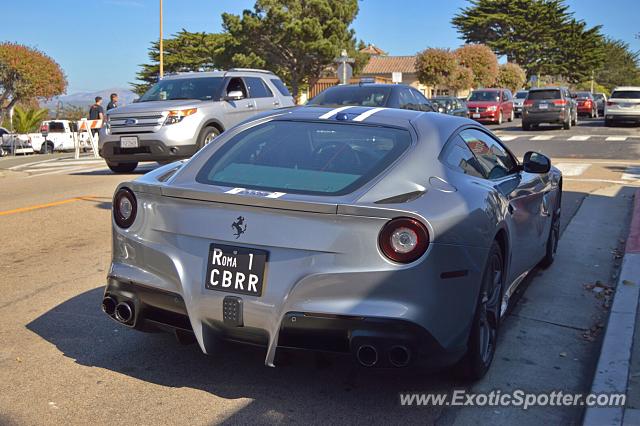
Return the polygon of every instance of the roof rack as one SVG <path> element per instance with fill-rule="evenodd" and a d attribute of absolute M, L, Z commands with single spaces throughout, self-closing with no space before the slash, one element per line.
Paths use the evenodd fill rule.
<path fill-rule="evenodd" d="M 263 73 L 268 74 L 275 75 L 272 71 L 264 70 L 264 69 L 244 68 L 232 68 L 226 71 L 229 72 L 250 72 Z"/>

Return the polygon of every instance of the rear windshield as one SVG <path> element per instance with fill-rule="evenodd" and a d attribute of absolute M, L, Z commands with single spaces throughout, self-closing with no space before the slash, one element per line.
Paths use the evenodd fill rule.
<path fill-rule="evenodd" d="M 342 86 L 328 89 L 318 95 L 307 104 L 312 105 L 333 106 L 350 105 L 374 107 L 384 107 L 386 104 L 391 92 L 391 87 L 385 87 L 357 86 L 347 87 Z"/>
<path fill-rule="evenodd" d="M 483 101 L 496 102 L 500 100 L 499 92 L 495 91 L 474 91 L 469 98 L 469 101 Z"/>
<path fill-rule="evenodd" d="M 250 128 L 234 136 L 210 158 L 197 175 L 196 180 L 201 183 L 237 188 L 254 189 L 277 192 L 328 195 L 342 195 L 353 191 L 379 174 L 403 153 L 411 145 L 411 137 L 408 131 L 400 129 L 349 124 L 284 121 L 271 121 Z"/>
<path fill-rule="evenodd" d="M 200 100 L 211 100 L 215 96 L 219 95 L 223 81 L 222 77 L 200 77 L 198 78 L 179 78 L 162 80 L 153 86 L 140 98 L 139 102 L 189 99 Z"/>
<path fill-rule="evenodd" d="M 558 99 L 561 99 L 561 94 L 559 90 L 536 90 L 534 91 L 530 91 L 528 95 L 527 99 L 532 100 Z"/>
<path fill-rule="evenodd" d="M 612 94 L 611 98 L 626 99 L 640 99 L 640 90 L 636 91 L 624 90 L 620 91 L 614 91 Z"/>
<path fill-rule="evenodd" d="M 515 96 L 516 99 L 525 99 L 527 97 L 528 93 L 529 92 L 524 91 L 522 92 L 517 92 Z"/>

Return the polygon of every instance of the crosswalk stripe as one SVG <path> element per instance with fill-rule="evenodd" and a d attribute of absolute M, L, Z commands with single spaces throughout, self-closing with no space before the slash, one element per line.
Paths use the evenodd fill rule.
<path fill-rule="evenodd" d="M 585 141 L 587 140 L 592 136 L 588 135 L 579 135 L 575 136 L 572 136 L 567 140 L 572 141 Z"/>
<path fill-rule="evenodd" d="M 579 176 L 583 174 L 591 165 L 590 163 L 559 163 L 554 165 L 562 172 L 563 176 Z"/>
<path fill-rule="evenodd" d="M 627 138 L 627 136 L 610 136 L 606 138 L 605 141 L 625 141 Z"/>
<path fill-rule="evenodd" d="M 510 141 L 515 139 L 519 137 L 517 136 L 502 136 L 499 138 L 503 141 Z"/>
<path fill-rule="evenodd" d="M 530 139 L 532 140 L 539 141 L 543 141 L 550 140 L 555 136 L 553 135 L 539 135 L 532 138 Z"/>
<path fill-rule="evenodd" d="M 72 167 L 50 171 L 42 173 L 38 173 L 24 177 L 26 178 L 30 178 L 50 175 L 63 173 L 68 172 L 85 169 L 85 167 L 83 166 L 75 166 L 77 167 Z"/>

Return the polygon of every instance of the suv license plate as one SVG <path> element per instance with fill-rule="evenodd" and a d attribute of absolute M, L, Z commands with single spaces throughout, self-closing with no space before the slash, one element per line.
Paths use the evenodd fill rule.
<path fill-rule="evenodd" d="M 123 148 L 139 148 L 138 137 L 134 136 L 128 136 L 126 137 L 121 137 L 120 140 L 120 147 Z"/>

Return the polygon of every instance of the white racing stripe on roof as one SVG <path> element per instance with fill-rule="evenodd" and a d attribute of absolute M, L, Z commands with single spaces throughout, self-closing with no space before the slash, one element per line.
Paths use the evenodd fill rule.
<path fill-rule="evenodd" d="M 367 118 L 376 113 L 385 109 L 387 108 L 373 108 L 359 115 L 352 120 L 358 122 L 363 121 Z"/>
<path fill-rule="evenodd" d="M 350 108 L 353 108 L 353 106 L 344 106 L 332 110 L 320 116 L 319 119 L 328 119 L 334 116 L 340 112 Z"/>

